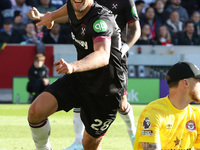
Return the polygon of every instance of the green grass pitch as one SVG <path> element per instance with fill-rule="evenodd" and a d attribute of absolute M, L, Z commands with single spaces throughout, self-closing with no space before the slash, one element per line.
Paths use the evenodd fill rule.
<path fill-rule="evenodd" d="M 0 107 L 0 150 L 34 150 L 34 145 L 29 127 L 27 120 L 27 116 L 30 105 L 26 104 L 1 104 Z M 61 150 L 71 145 L 74 141 L 75 137 L 74 138 L 73 119 L 73 112 L 71 111 L 67 113 L 63 111 L 60 111 L 50 116 L 49 118 L 51 126 L 51 133 L 50 140 L 53 150 Z M 124 122 L 117 113 L 117 118 L 111 126 L 105 136 L 102 143 L 102 150 L 128 150 L 132 149 L 131 143 L 129 139 L 128 134 L 126 131 L 126 126 Z M 145 105 L 132 105 L 134 110 L 135 120 L 137 122 L 139 115 L 143 109 Z"/>
<path fill-rule="evenodd" d="M 28 109 L 30 105 L 26 104 L 1 104 L 0 107 L 0 150 L 34 150 L 34 145 L 29 127 L 27 120 Z M 49 117 L 50 122 L 51 126 L 51 133 L 50 140 L 53 150 L 60 150 L 64 149 L 72 144 L 74 140 L 73 119 L 73 112 L 71 111 L 67 113 L 62 111 L 56 113 Z M 126 126 L 124 122 L 118 114 L 116 119 L 109 129 L 103 140 L 102 145 L 102 150 L 131 150 L 132 148 L 128 135 L 126 131 Z M 146 105 L 132 105 L 134 112 L 135 122 L 137 126 L 137 121 L 141 112 Z"/>

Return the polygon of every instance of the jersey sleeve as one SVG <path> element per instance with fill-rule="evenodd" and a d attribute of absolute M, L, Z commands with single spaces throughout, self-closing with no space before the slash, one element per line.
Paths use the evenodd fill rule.
<path fill-rule="evenodd" d="M 126 4 L 124 11 L 126 18 L 127 23 L 130 23 L 134 21 L 139 20 L 138 13 L 137 15 L 137 10 L 135 4 L 133 0 L 125 0 Z"/>
<path fill-rule="evenodd" d="M 101 36 L 101 37 L 105 36 L 103 37 L 108 37 L 110 38 L 112 36 L 113 32 L 113 24 L 109 18 L 108 18 L 102 17 L 104 18 L 98 18 L 93 20 L 91 24 L 91 28 L 90 26 L 91 30 L 90 31 L 93 39 L 96 39 L 94 38 Z"/>
<path fill-rule="evenodd" d="M 148 107 L 144 109 L 140 116 L 138 123 L 137 133 L 138 143 L 144 142 L 155 143 L 160 143 L 160 138 L 159 131 L 161 119 L 156 111 L 151 108 L 148 108 Z"/>

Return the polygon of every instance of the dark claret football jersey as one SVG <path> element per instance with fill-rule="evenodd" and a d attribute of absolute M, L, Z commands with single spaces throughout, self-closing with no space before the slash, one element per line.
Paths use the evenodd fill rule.
<path fill-rule="evenodd" d="M 126 23 L 132 22 L 138 20 L 139 20 L 136 9 L 135 4 L 133 0 L 95 0 L 97 3 L 106 7 L 113 12 L 114 16 L 115 14 L 116 21 L 121 30 L 125 29 Z"/>
<path fill-rule="evenodd" d="M 70 1 L 68 1 L 67 4 L 68 13 L 69 17 L 69 21 L 71 26 L 71 31 L 73 41 L 77 51 L 78 59 L 79 60 L 83 58 L 94 51 L 93 46 L 94 39 L 97 37 L 105 37 L 111 40 L 111 50 L 109 64 L 101 68 L 89 71 L 77 73 L 78 77 L 85 88 L 88 92 L 98 95 L 108 95 L 113 94 L 121 90 L 125 83 L 124 75 L 121 63 L 121 54 L 120 50 L 121 46 L 120 30 L 115 21 L 115 19 L 111 11 L 106 8 L 101 6 L 95 2 L 89 11 L 83 18 L 79 20 L 77 19 Z"/>

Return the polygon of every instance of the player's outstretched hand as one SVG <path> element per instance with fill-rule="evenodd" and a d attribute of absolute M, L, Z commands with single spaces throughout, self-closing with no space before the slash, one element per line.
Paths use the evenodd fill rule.
<path fill-rule="evenodd" d="M 51 12 L 47 12 L 41 19 L 42 20 L 35 25 L 37 26 L 41 26 L 42 25 L 47 27 L 47 29 L 51 29 L 53 27 L 54 23 L 54 21 L 51 16 Z"/>
<path fill-rule="evenodd" d="M 63 74 L 64 73 L 69 74 L 73 73 L 73 69 L 71 65 L 64 61 L 65 60 L 61 58 L 60 61 L 54 63 L 55 66 L 56 64 L 56 70 L 58 73 L 59 74 Z"/>
<path fill-rule="evenodd" d="M 44 14 L 42 14 L 34 7 L 32 7 L 29 11 L 28 15 L 31 20 L 41 20 L 41 18 L 42 18 Z"/>

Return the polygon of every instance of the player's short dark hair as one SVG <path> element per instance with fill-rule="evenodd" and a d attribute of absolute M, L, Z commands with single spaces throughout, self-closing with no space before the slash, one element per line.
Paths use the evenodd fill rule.
<path fill-rule="evenodd" d="M 42 54 L 36 54 L 35 58 L 34 56 L 34 61 L 45 61 L 45 56 Z"/>

